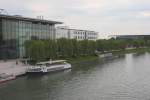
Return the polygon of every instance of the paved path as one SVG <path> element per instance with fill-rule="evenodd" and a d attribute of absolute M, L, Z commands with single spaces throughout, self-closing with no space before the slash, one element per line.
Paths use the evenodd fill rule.
<path fill-rule="evenodd" d="M 16 64 L 16 60 L 11 60 L 9 61 L 5 61 L 7 62 L 1 61 L 0 62 L 0 73 L 4 73 L 16 75 L 16 76 L 21 75 L 26 73 L 26 69 L 27 69 L 24 65 L 20 63 Z"/>

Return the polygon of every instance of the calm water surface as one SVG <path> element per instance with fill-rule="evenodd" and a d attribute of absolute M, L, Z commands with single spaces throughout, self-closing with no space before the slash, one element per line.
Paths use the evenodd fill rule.
<path fill-rule="evenodd" d="M 74 66 L 72 70 L 68 70 L 63 72 L 53 73 L 45 75 L 41 75 L 35 76 L 30 75 L 22 77 L 4 84 L 0 84 L 0 100 L 150 100 L 150 54 L 148 53 L 144 53 L 142 54 L 128 54 L 121 58 L 109 61 L 102 62 L 98 61 L 89 62 Z"/>

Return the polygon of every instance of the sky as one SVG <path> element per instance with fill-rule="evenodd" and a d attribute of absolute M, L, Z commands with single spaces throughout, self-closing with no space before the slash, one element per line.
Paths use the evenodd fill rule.
<path fill-rule="evenodd" d="M 36 16 L 44 16 L 44 19 L 46 19 L 64 22 L 64 24 L 62 25 L 68 26 L 72 28 L 90 30 L 94 31 L 99 32 L 99 38 L 105 38 L 109 36 L 109 35 L 124 34 L 129 34 L 127 35 L 134 34 L 150 34 L 150 0 L 0 0 L 0 8 L 3 9 L 7 10 L 8 14 L 13 15 L 21 15 L 23 16 L 36 18 Z"/>

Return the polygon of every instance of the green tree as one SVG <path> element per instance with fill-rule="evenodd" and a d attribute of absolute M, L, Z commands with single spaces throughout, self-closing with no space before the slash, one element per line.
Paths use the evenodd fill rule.
<path fill-rule="evenodd" d="M 42 61 L 46 58 L 45 55 L 46 55 L 45 50 L 45 45 L 43 41 L 39 40 L 31 40 L 33 41 L 28 41 L 25 43 L 27 58 L 28 56 L 31 60 L 38 61 Z"/>

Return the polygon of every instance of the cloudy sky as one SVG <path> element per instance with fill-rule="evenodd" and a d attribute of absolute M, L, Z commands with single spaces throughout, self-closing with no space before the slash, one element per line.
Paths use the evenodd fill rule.
<path fill-rule="evenodd" d="M 99 32 L 100 36 L 101 37 L 102 37 L 113 34 L 146 34 L 150 33 L 150 0 L 0 0 L 0 8 L 6 9 L 9 14 L 14 15 L 21 15 L 29 17 L 35 17 L 40 15 L 44 16 L 45 19 L 60 21 L 64 22 L 64 24 L 71 27 L 72 28 L 93 30 Z"/>

